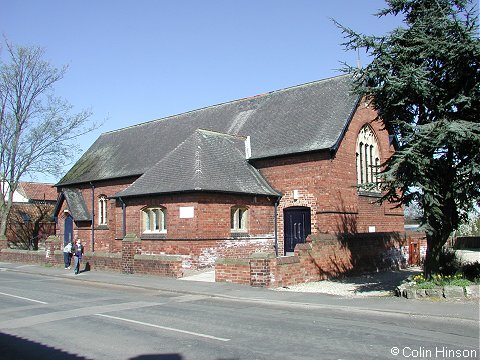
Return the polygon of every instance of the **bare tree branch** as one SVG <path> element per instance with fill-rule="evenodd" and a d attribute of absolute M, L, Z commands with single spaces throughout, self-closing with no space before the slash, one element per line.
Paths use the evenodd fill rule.
<path fill-rule="evenodd" d="M 40 47 L 26 47 L 16 46 L 6 41 L 8 61 L 4 63 L 0 61 L 0 186 L 2 194 L 0 198 L 0 236 L 5 234 L 7 218 L 12 205 L 13 195 L 21 178 L 29 174 L 41 173 L 43 174 L 58 175 L 65 160 L 73 155 L 77 148 L 76 141 L 78 137 L 99 127 L 90 121 L 91 111 L 87 110 L 72 114 L 73 106 L 63 99 L 54 95 L 54 85 L 64 77 L 67 67 L 57 68 L 43 59 L 46 50 Z"/>

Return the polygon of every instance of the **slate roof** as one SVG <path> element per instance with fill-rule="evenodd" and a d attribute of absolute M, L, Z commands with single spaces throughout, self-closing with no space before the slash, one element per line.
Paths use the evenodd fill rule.
<path fill-rule="evenodd" d="M 172 153 L 199 129 L 204 129 L 236 136 L 250 136 L 252 153 L 254 159 L 327 149 L 335 149 L 343 134 L 358 103 L 358 97 L 351 93 L 351 76 L 343 75 L 288 88 L 249 98 L 242 99 L 208 107 L 102 134 L 56 186 L 65 186 L 94 181 L 133 176 L 140 176 L 149 173 L 163 176 L 168 173 L 165 168 L 169 160 L 161 161 L 168 155 L 169 159 L 178 156 L 178 152 Z M 167 189 L 183 190 L 194 185 L 191 170 L 184 170 L 185 182 L 177 183 L 175 178 L 157 178 L 155 185 L 158 191 Z M 203 189 L 211 188 L 212 190 L 229 189 L 229 185 L 225 183 L 220 184 L 217 178 L 211 177 L 212 183 L 198 185 Z M 145 185 L 131 186 L 133 194 L 133 187 L 146 189 Z M 263 188 L 262 180 L 255 188 Z M 214 152 L 204 152 L 203 155 L 212 154 L 219 155 Z M 218 137 L 207 137 L 221 142 Z M 217 170 L 210 167 L 214 174 L 218 174 Z M 182 168 L 187 165 L 178 163 Z"/>
<path fill-rule="evenodd" d="M 199 129 L 172 151 L 163 158 L 125 190 L 115 196 L 130 196 L 189 191 L 209 191 L 278 196 L 281 195 L 273 189 L 253 166 L 248 163 L 245 154 L 245 138 Z"/>
<path fill-rule="evenodd" d="M 75 221 L 91 221 L 91 215 L 88 210 L 82 193 L 79 189 L 70 188 L 62 189 L 62 192 L 59 198 L 55 209 L 53 214 L 57 215 L 63 200 L 62 197 L 67 201 L 68 209 Z"/>

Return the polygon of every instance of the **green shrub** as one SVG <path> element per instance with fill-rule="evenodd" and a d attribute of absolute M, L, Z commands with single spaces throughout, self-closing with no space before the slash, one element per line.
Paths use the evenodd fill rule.
<path fill-rule="evenodd" d="M 454 251 L 444 248 L 440 254 L 439 261 L 439 271 L 440 275 L 447 276 L 453 276 L 459 272 L 461 268 L 461 262 L 457 257 Z"/>
<path fill-rule="evenodd" d="M 435 275 L 430 279 L 426 279 L 423 274 L 416 275 L 412 279 L 416 284 L 418 288 L 423 289 L 429 289 L 437 287 L 449 286 L 459 286 L 463 287 L 468 286 L 474 284 L 469 280 L 464 278 L 462 274 L 459 273 L 454 275 L 448 275 L 444 276 L 439 274 Z"/>
<path fill-rule="evenodd" d="M 472 263 L 464 264 L 461 269 L 461 271 L 464 277 L 465 278 L 475 283 L 480 283 L 480 262 L 475 262 L 477 263 Z"/>
<path fill-rule="evenodd" d="M 451 281 L 450 282 L 448 285 L 458 286 L 465 287 L 473 284 L 472 283 L 470 280 L 466 279 L 455 279 Z"/>

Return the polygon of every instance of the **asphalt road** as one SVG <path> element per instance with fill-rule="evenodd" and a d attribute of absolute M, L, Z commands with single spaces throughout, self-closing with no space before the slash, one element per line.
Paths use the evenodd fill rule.
<path fill-rule="evenodd" d="M 442 318 L 437 316 L 415 316 L 403 313 L 370 311 L 366 309 L 288 303 L 228 298 L 198 294 L 189 294 L 98 283 L 80 282 L 73 279 L 0 270 L 0 359 L 159 359 L 163 360 L 266 359 L 451 359 L 455 358 L 476 359 L 480 357 L 478 321 L 469 319 Z"/>

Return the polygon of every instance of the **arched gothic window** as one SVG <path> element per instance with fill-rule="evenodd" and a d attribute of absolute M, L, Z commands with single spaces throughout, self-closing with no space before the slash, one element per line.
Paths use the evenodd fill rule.
<path fill-rule="evenodd" d="M 99 198 L 99 225 L 107 225 L 107 202 L 108 204 L 107 198 L 105 195 L 101 195 Z"/>
<path fill-rule="evenodd" d="M 378 187 L 376 186 L 378 182 L 377 176 L 380 164 L 380 156 L 378 143 L 375 135 L 371 127 L 367 124 L 362 127 L 357 138 L 356 149 L 356 159 L 357 181 L 358 186 L 362 188 L 367 189 L 370 191 L 379 191 Z"/>
<path fill-rule="evenodd" d="M 236 206 L 231 208 L 231 231 L 237 232 L 238 231 L 242 232 L 243 231 L 247 231 L 248 229 L 248 209 L 243 207 L 238 207 Z"/>
<path fill-rule="evenodd" d="M 166 208 L 147 208 L 142 211 L 143 213 L 143 232 L 148 233 L 165 233 L 167 229 L 166 226 Z"/>

